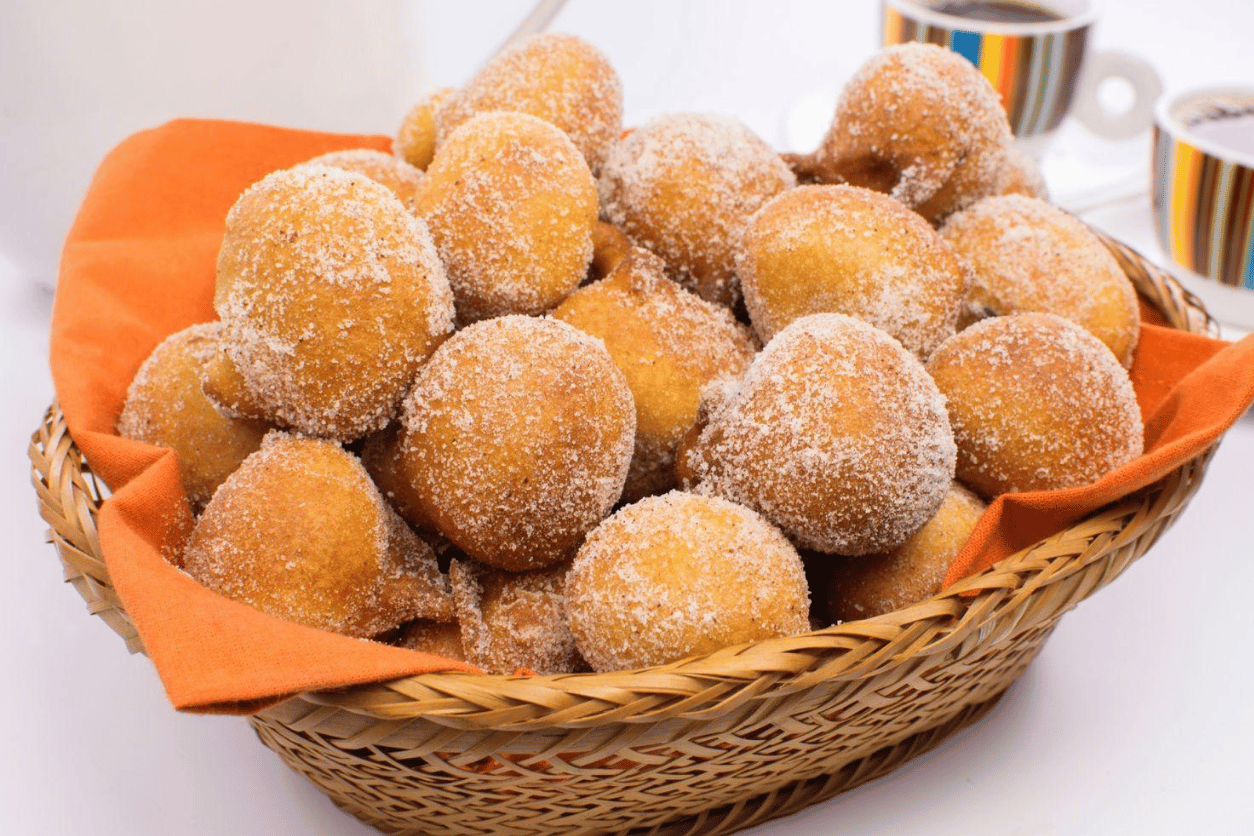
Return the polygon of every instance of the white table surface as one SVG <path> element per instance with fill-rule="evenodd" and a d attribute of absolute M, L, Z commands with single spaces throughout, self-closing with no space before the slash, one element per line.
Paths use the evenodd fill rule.
<path fill-rule="evenodd" d="M 973 834 L 1254 833 L 1254 629 L 1253 418 L 1248 415 L 1229 432 L 1191 506 L 1151 551 L 1110 586 L 1066 616 L 1030 670 L 984 721 L 884 779 L 751 833 L 969 836 Z M 0 453 L 0 506 L 9 556 L 9 590 L 0 620 L 0 659 L 9 679 L 0 692 L 0 834 L 337 834 L 375 833 L 339 811 L 260 743 L 242 719 L 181 714 L 171 709 L 149 660 L 128 656 L 122 643 L 64 583 L 29 484 L 28 439 L 54 395 L 46 364 L 50 295 L 37 268 L 0 261 L 4 409 Z M 786 105 L 830 79 L 835 84 L 874 47 L 876 8 L 872 2 L 781 4 L 742 3 L 618 4 L 573 0 L 554 27 L 583 34 L 608 52 L 625 79 L 629 122 L 670 110 L 715 110 L 738 115 L 779 145 Z M 1096 42 L 1152 55 L 1169 90 L 1222 80 L 1254 80 L 1254 4 L 1206 0 L 1183 3 L 1110 0 Z M 457 83 L 526 10 L 526 2 L 464 4 L 412 3 L 403 9 L 409 50 L 423 59 L 417 88 Z M 1090 210 L 1085 218 L 1161 262 L 1149 224 L 1149 201 L 1141 194 Z M 82 159 L 66 165 L 70 191 L 86 187 Z M 116 48 L 143 50 L 145 33 L 140 27 Z M 185 113 L 154 111 L 128 131 Z M 37 55 L 25 84 L 41 84 Z M 391 132 L 389 124 L 363 124 L 360 130 Z M 90 150 L 89 172 L 108 144 Z M 91 116 L 66 112 L 65 126 Z M 746 28 L 758 45 L 746 51 Z"/>

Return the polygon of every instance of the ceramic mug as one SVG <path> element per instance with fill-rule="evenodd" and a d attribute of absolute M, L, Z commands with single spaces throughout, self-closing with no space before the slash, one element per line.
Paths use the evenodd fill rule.
<path fill-rule="evenodd" d="M 1097 52 L 1090 48 L 1092 28 L 1101 11 L 1094 0 L 883 0 L 883 45 L 919 40 L 947 47 L 967 57 L 988 78 L 1002 98 L 1012 130 L 1020 146 L 1032 154 L 1041 147 L 1069 113 L 1104 139 L 1126 139 L 1150 128 L 1154 103 L 1163 90 L 1156 71 L 1144 60 L 1121 52 Z M 1123 79 L 1132 90 L 1133 102 L 1125 111 L 1111 112 L 1101 105 L 1097 90 L 1107 79 Z"/>
<path fill-rule="evenodd" d="M 1164 98 L 1156 108 L 1151 182 L 1156 231 L 1165 255 L 1177 266 L 1206 281 L 1190 283 L 1220 320 L 1254 329 L 1254 86 L 1211 86 Z"/>

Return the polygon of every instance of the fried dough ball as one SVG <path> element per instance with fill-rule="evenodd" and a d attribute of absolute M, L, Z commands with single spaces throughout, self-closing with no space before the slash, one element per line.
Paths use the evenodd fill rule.
<path fill-rule="evenodd" d="M 580 651 L 596 671 L 608 671 L 658 665 L 736 644 L 802 633 L 809 629 L 809 592 L 799 555 L 785 537 L 759 515 L 742 506 L 716 498 L 673 492 L 657 497 L 650 497 L 621 509 L 590 533 L 567 574 L 566 594 L 570 625 Z"/>
<path fill-rule="evenodd" d="M 454 560 L 450 568 L 450 582 L 467 660 L 490 673 L 511 674 L 520 668 L 543 674 L 564 673 L 587 669 L 568 625 L 565 591 L 567 563 L 532 572 L 514 573 L 492 568 L 472 560 Z"/>
<path fill-rule="evenodd" d="M 323 165 L 366 176 L 391 190 L 412 211 L 417 188 L 423 177 L 423 172 L 402 159 L 384 152 L 366 148 L 357 148 L 329 152 L 306 161 L 303 165 Z"/>
<path fill-rule="evenodd" d="M 887 553 L 851 558 L 845 561 L 829 561 L 835 565 L 826 582 L 828 613 L 834 623 L 869 618 L 904 608 L 939 593 L 949 567 L 968 540 L 986 506 L 974 493 L 954 482 L 936 514 L 920 530 L 899 547 Z"/>
<path fill-rule="evenodd" d="M 381 493 L 404 519 L 420 529 L 431 530 L 433 526 L 423 513 L 418 496 L 404 469 L 403 456 L 401 445 L 401 423 L 393 422 L 382 430 L 367 437 L 361 445 L 360 456 L 362 464 Z"/>
<path fill-rule="evenodd" d="M 436 116 L 440 109 L 456 90 L 451 87 L 437 89 L 417 104 L 406 113 L 393 143 L 393 154 L 421 171 L 425 171 L 434 156 L 437 130 Z"/>
<path fill-rule="evenodd" d="M 185 568 L 197 581 L 220 594 L 283 619 L 356 637 L 374 637 L 416 617 L 444 621 L 453 618 L 451 595 L 431 551 L 383 501 L 358 460 L 334 443 L 275 431 L 266 436 L 261 447 L 221 487 L 205 509 L 185 550 Z"/>
<path fill-rule="evenodd" d="M 675 487 L 675 455 L 682 437 L 696 421 L 701 389 L 715 377 L 738 377 L 746 371 L 757 349 L 750 333 L 727 309 L 702 300 L 666 278 L 661 260 L 645 250 L 635 247 L 606 279 L 579 289 L 555 310 L 552 316 L 602 340 L 617 366 L 624 374 L 633 394 L 636 411 L 635 448 L 622 499 L 628 502 Z"/>
<path fill-rule="evenodd" d="M 901 544 L 935 514 L 954 476 L 955 449 L 943 398 L 919 361 L 886 333 L 850 316 L 828 313 L 805 316 L 785 328 L 760 352 L 739 385 L 725 387 L 706 409 L 706 424 L 680 452 L 681 484 L 705 494 L 718 495 L 755 509 L 802 547 L 829 553 L 856 555 L 888 550 Z"/>
<path fill-rule="evenodd" d="M 677 114 L 660 117 L 632 132 L 613 147 L 598 183 L 603 218 L 625 232 L 632 240 L 664 258 L 672 277 L 706 300 L 732 306 L 740 293 L 734 281 L 734 246 L 747 220 L 767 199 L 796 184 L 794 176 L 779 156 L 746 126 L 734 118 L 711 115 Z"/>
<path fill-rule="evenodd" d="M 635 428 L 635 410 L 629 386 L 600 341 L 561 321 L 513 315 L 484 321 L 461 330 L 443 344 L 420 370 L 403 410 L 402 462 L 426 518 L 467 555 L 493 566 L 513 571 L 539 569 L 570 558 L 586 533 L 607 514 L 621 493 L 631 457 Z"/>
<path fill-rule="evenodd" d="M 998 195 L 1017 194 L 1048 201 L 1049 197 L 1048 187 L 1042 172 L 1033 158 L 1012 145 L 1006 152 L 993 193 Z"/>
<path fill-rule="evenodd" d="M 623 99 L 620 79 L 606 58 L 598 49 L 579 37 L 561 33 L 545 33 L 526 38 L 499 53 L 461 90 L 450 97 L 437 112 L 438 143 L 444 143 L 458 127 L 476 115 L 492 111 L 511 111 L 529 114 L 550 123 L 568 135 L 593 172 L 599 171 L 622 128 Z"/>
<path fill-rule="evenodd" d="M 1053 314 L 1031 313 L 984 319 L 949 339 L 932 357 L 927 368 L 946 398 L 958 447 L 957 478 L 987 499 L 1004 493 L 1073 487 L 1089 484 L 1142 454 L 1143 426 L 1137 400 L 1126 370 L 1103 343 L 1083 328 Z"/>
<path fill-rule="evenodd" d="M 1083 326 L 1106 344 L 1125 367 L 1130 367 L 1141 326 L 1136 290 L 1112 254 L 1082 221 L 1045 201 L 1020 195 L 987 197 L 947 220 L 940 232 L 954 250 L 974 270 L 975 280 L 969 298 L 971 306 L 999 315 L 1029 312 L 1053 313 Z"/>
<path fill-rule="evenodd" d="M 924 359 L 955 330 L 958 309 L 968 287 L 968 271 L 935 231 L 923 218 L 881 193 L 849 186 L 816 185 L 794 188 L 771 199 L 751 218 L 738 248 L 737 269 L 750 318 L 759 337 L 766 343 L 788 323 L 810 313 L 831 312 L 847 314 L 864 320 L 888 332 L 914 354 Z"/>
<path fill-rule="evenodd" d="M 598 220 L 592 231 L 593 257 L 588 276 L 594 281 L 605 278 L 634 247 L 630 239 L 622 231 L 610 224 Z"/>
<path fill-rule="evenodd" d="M 390 190 L 369 178 L 331 167 L 307 165 L 272 173 L 246 190 L 229 212 L 218 260 L 214 305 L 223 323 L 222 341 L 225 355 L 207 371 L 206 391 L 214 400 L 307 434 L 347 441 L 382 428 L 392 418 L 416 369 L 453 326 L 453 303 L 448 281 L 424 223 L 415 218 Z"/>
<path fill-rule="evenodd" d="M 815 155 L 815 165 L 825 182 L 845 182 L 890 194 L 934 223 L 981 197 L 993 193 L 1012 134 L 997 91 L 976 67 L 961 55 L 932 44 L 912 42 L 885 47 L 864 64 L 847 83 L 838 102 L 832 124 Z"/>
<path fill-rule="evenodd" d="M 220 413 L 204 395 L 201 382 L 205 366 L 218 352 L 221 323 L 194 324 L 169 336 L 158 345 L 144 362 L 131 382 L 117 426 L 119 435 L 142 442 L 174 448 L 177 455 L 184 488 L 194 511 L 202 509 L 218 487 L 249 455 L 257 450 L 270 426 L 263 421 L 235 418 Z"/>
<path fill-rule="evenodd" d="M 441 144 L 418 192 L 416 211 L 429 225 L 455 295 L 458 318 L 463 324 L 510 313 L 540 314 L 554 307 L 583 281 L 592 257 L 592 231 L 597 219 L 596 184 L 582 157 L 565 134 L 538 118 L 520 113 L 496 112 L 478 116 L 465 123 Z"/>
<path fill-rule="evenodd" d="M 462 639 L 461 627 L 456 621 L 440 622 L 428 620 L 416 620 L 402 626 L 399 636 L 392 643 L 400 647 L 458 661 L 469 661 Z"/>

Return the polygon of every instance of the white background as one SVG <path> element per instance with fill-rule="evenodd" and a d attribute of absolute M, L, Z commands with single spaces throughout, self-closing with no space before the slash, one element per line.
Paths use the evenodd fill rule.
<path fill-rule="evenodd" d="M 408 105 L 433 87 L 460 84 L 526 13 L 529 2 L 261 2 L 89 4 L 53 2 L 0 5 L 0 313 L 4 318 L 0 492 L 10 586 L 0 618 L 0 661 L 9 678 L 0 693 L 0 834 L 367 834 L 257 742 L 243 719 L 182 715 L 171 709 L 148 660 L 127 655 L 121 641 L 64 585 L 29 483 L 28 441 L 53 393 L 47 369 L 47 321 L 58 248 L 100 156 L 125 135 L 178 116 L 229 117 L 320 129 L 391 133 Z M 1144 559 L 1066 618 L 1024 678 L 982 723 L 883 780 L 754 832 L 764 834 L 1154 834 L 1254 832 L 1254 675 L 1250 501 L 1254 466 L 1254 420 L 1247 416 L 1227 437 L 1189 510 Z M 793 141 L 786 127 L 800 103 L 829 96 L 878 42 L 875 2 L 571 2 L 553 27 L 582 35 L 604 49 L 624 79 L 628 124 L 676 109 L 734 113 L 777 146 Z M 1222 0 L 1109 0 L 1096 35 L 1097 46 L 1132 50 L 1152 60 L 1170 91 L 1223 80 L 1254 84 L 1254 4 Z M 1160 260 L 1143 193 L 1089 209 L 1086 219 Z M 1118 166 L 1141 165 L 1120 146 Z"/>

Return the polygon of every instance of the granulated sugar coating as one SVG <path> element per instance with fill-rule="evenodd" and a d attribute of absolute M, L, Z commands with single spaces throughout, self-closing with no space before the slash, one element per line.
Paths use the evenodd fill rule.
<path fill-rule="evenodd" d="M 749 221 L 737 251 L 737 272 L 754 328 L 764 343 L 799 316 L 822 312 L 844 313 L 867 321 L 890 334 L 922 360 L 954 332 L 958 311 L 968 286 L 968 271 L 924 218 L 879 192 L 848 186 L 816 185 L 793 188 L 769 200 Z"/>
<path fill-rule="evenodd" d="M 454 130 L 475 115 L 492 111 L 512 111 L 530 114 L 551 123 L 568 135 L 593 172 L 598 171 L 622 128 L 623 96 L 620 79 L 604 55 L 588 42 L 570 34 L 546 33 L 526 38 L 499 53 L 461 90 L 450 97 L 437 113 L 438 144 L 445 142 Z"/>
<path fill-rule="evenodd" d="M 1082 221 L 1045 201 L 1018 194 L 985 198 L 947 219 L 940 232 L 958 255 L 966 260 L 976 275 L 969 302 L 998 315 L 1029 312 L 1050 312 L 1083 326 L 1106 344 L 1125 367 L 1130 366 L 1140 330 L 1140 314 L 1135 288 L 1111 253 Z"/>
<path fill-rule="evenodd" d="M 844 86 L 831 126 L 814 157 L 819 176 L 826 182 L 844 182 L 888 193 L 934 223 L 981 197 L 993 193 L 1012 134 L 997 92 L 985 76 L 962 56 L 936 45 L 912 42 L 884 48 L 867 61 Z"/>
<path fill-rule="evenodd" d="M 416 192 L 423 175 L 422 171 L 400 158 L 375 149 L 357 148 L 330 152 L 308 160 L 304 165 L 323 165 L 363 175 L 389 188 L 408 208 L 412 209 Z"/>
<path fill-rule="evenodd" d="M 1049 200 L 1048 187 L 1042 172 L 1035 160 L 1023 151 L 1013 146 L 1006 153 L 994 189 L 994 194 L 1002 195 L 1019 194 L 1044 200 Z"/>
<path fill-rule="evenodd" d="M 948 569 L 971 535 L 986 507 L 975 494 L 955 482 L 950 489 L 936 514 L 901 546 L 887 553 L 831 561 L 830 573 L 825 579 L 828 613 L 834 623 L 869 618 L 904 608 L 940 592 Z"/>
<path fill-rule="evenodd" d="M 398 637 L 392 643 L 397 646 L 459 661 L 467 661 L 467 656 L 462 640 L 460 625 L 455 621 L 441 622 L 426 620 L 417 620 L 403 626 Z"/>
<path fill-rule="evenodd" d="M 1127 373 L 1104 343 L 1079 326 L 1052 314 L 1032 313 L 984 319 L 961 332 L 937 350 L 927 367 L 948 401 L 958 452 L 957 477 L 988 499 L 1004 493 L 1074 487 L 1089 484 L 1140 455 L 1143 447 L 1142 417 Z"/>
<path fill-rule="evenodd" d="M 202 389 L 204 365 L 219 351 L 220 322 L 193 325 L 174 333 L 161 342 L 145 361 L 130 384 L 117 427 L 120 436 L 152 444 L 171 447 L 177 454 L 184 488 L 194 511 L 203 508 L 218 487 L 249 455 L 257 450 L 270 426 L 262 421 L 232 418 L 221 414 L 205 396 Z"/>
<path fill-rule="evenodd" d="M 496 112 L 473 117 L 441 143 L 419 190 L 416 211 L 428 223 L 455 294 L 458 319 L 463 324 L 510 313 L 540 314 L 553 308 L 582 282 L 592 257 L 592 230 L 597 218 L 596 184 L 585 162 L 567 136 L 545 121 L 522 113 Z"/>
<path fill-rule="evenodd" d="M 944 400 L 920 362 L 887 334 L 862 321 L 840 314 L 812 314 L 788 325 L 760 353 L 735 391 L 723 392 L 691 449 L 682 450 L 681 473 L 690 474 L 697 491 L 742 503 L 760 512 L 801 546 L 823 552 L 856 555 L 889 550 L 901 544 L 936 512 L 953 478 L 956 452 Z"/>
<path fill-rule="evenodd" d="M 471 557 L 510 571 L 537 569 L 571 558 L 586 533 L 608 513 L 621 493 L 631 459 L 635 432 L 635 406 L 626 380 L 600 341 L 558 320 L 513 315 L 484 321 L 458 331 L 423 365 L 403 409 L 402 461 L 427 520 Z"/>
<path fill-rule="evenodd" d="M 635 450 L 622 499 L 628 502 L 675 487 L 675 457 L 680 441 L 695 422 L 702 388 L 716 377 L 738 377 L 746 371 L 757 349 L 753 336 L 726 308 L 704 301 L 665 277 L 662 261 L 644 249 L 634 248 L 622 259 L 606 279 L 579 289 L 553 312 L 553 316 L 603 340 L 613 360 L 625 376 L 634 396 L 636 416 Z"/>
<path fill-rule="evenodd" d="M 716 498 L 673 492 L 657 497 L 650 497 L 621 509 L 594 530 L 579 551 L 567 577 L 567 602 L 571 628 L 580 651 L 596 671 L 608 671 L 657 665 L 743 643 L 808 631 L 809 594 L 800 558 L 786 538 L 759 515 L 742 506 Z"/>
<path fill-rule="evenodd" d="M 267 435 L 260 450 L 248 458 L 214 495 L 196 526 L 184 554 L 186 570 L 203 585 L 227 597 L 287 620 L 356 637 L 373 637 L 415 618 L 447 620 L 453 617 L 451 596 L 432 551 L 387 507 L 357 459 L 334 443 L 275 431 Z"/>
<path fill-rule="evenodd" d="M 587 669 L 568 625 L 565 585 L 568 563 L 540 570 L 520 573 L 505 572 L 468 559 L 454 560 L 451 565 L 449 576 L 466 659 L 489 673 L 510 674 L 521 668 L 543 674 L 564 673 Z"/>
<path fill-rule="evenodd" d="M 419 497 L 405 472 L 401 447 L 401 424 L 396 420 L 380 431 L 367 436 L 359 445 L 361 462 L 380 492 L 393 508 L 406 520 L 420 530 L 428 531 L 433 527 L 423 514 Z"/>
<path fill-rule="evenodd" d="M 694 114 L 678 114 L 660 117 L 632 132 L 613 148 L 598 183 L 603 219 L 625 231 L 633 240 L 664 258 L 671 276 L 706 300 L 730 306 L 739 298 L 739 290 L 734 281 L 734 247 L 746 221 L 767 199 L 796 184 L 795 177 L 777 153 L 740 121 L 730 117 Z"/>
<path fill-rule="evenodd" d="M 233 373 L 239 375 L 258 416 L 307 434 L 347 441 L 383 427 L 392 416 L 417 367 L 453 325 L 453 297 L 428 231 L 387 188 L 366 177 L 330 167 L 307 165 L 272 173 L 245 191 L 228 214 L 224 240 L 218 257 L 215 307 L 223 323 L 222 342 Z M 214 395 L 213 379 L 205 387 Z"/>
<path fill-rule="evenodd" d="M 447 86 L 436 90 L 410 109 L 404 117 L 393 143 L 393 151 L 394 155 L 420 170 L 425 171 L 434 155 L 436 141 L 436 115 L 456 89 Z"/>
<path fill-rule="evenodd" d="M 605 278 L 635 246 L 627 235 L 612 225 L 599 220 L 594 226 L 592 234 L 593 248 L 593 258 L 589 270 L 588 279 L 593 282 Z"/>

